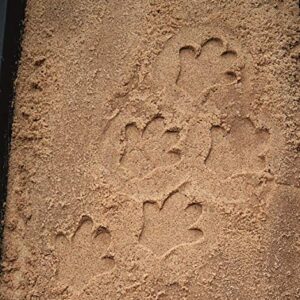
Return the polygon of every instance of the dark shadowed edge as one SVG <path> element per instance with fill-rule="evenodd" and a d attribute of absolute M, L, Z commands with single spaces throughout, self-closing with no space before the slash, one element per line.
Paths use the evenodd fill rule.
<path fill-rule="evenodd" d="M 9 153 L 10 147 L 11 133 L 13 113 L 13 100 L 15 95 L 14 84 L 17 73 L 19 60 L 21 55 L 21 41 L 24 25 L 26 0 L 0 0 L 0 263 L 2 259 L 3 243 L 2 245 L 4 224 L 5 206 L 7 194 L 8 170 Z"/>

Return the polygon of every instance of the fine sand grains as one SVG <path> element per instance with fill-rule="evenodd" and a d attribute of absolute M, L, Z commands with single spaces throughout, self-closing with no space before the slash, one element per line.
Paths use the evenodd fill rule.
<path fill-rule="evenodd" d="M 300 258 L 299 95 L 299 9 L 295 0 L 236 0 L 230 1 L 144 0 L 138 1 L 28 0 L 22 57 L 16 87 L 15 111 L 6 212 L 0 294 L 0 300 L 109 299 L 199 299 L 206 300 L 299 299 Z"/>

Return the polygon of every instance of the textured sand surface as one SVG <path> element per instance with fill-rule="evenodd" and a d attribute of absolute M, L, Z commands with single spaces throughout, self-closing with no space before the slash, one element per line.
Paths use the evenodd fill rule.
<path fill-rule="evenodd" d="M 0 299 L 10 300 L 97 299 L 231 299 L 300 299 L 300 264 L 299 89 L 299 11 L 297 1 L 263 0 L 169 0 L 100 1 L 92 0 L 28 0 L 27 16 L 21 65 L 16 86 L 15 113 L 9 177 L 9 193 L 6 210 L 3 268 Z"/>

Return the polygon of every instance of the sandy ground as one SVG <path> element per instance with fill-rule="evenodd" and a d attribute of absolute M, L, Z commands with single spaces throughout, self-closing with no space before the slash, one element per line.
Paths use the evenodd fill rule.
<path fill-rule="evenodd" d="M 297 1 L 261 0 L 205 1 L 171 0 L 127 1 L 57 0 L 29 0 L 21 65 L 16 86 L 17 91 L 9 179 L 9 193 L 6 211 L 3 268 L 0 299 L 11 300 L 94 299 L 241 299 L 300 299 L 300 253 L 299 102 L 299 12 Z"/>

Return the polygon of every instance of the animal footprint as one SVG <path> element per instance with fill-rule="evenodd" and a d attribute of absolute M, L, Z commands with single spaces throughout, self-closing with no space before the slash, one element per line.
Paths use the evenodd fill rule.
<path fill-rule="evenodd" d="M 165 130 L 164 119 L 161 117 L 156 117 L 142 130 L 138 129 L 135 124 L 128 124 L 125 129 L 126 146 L 125 151 L 120 161 L 121 165 L 131 172 L 136 176 L 142 176 L 155 169 L 155 168 L 173 164 L 180 160 L 180 153 L 178 149 L 174 147 L 179 138 L 179 130 Z"/>
<path fill-rule="evenodd" d="M 81 290 L 89 281 L 93 277 L 101 273 L 110 271 L 114 266 L 114 259 L 108 256 L 106 252 L 111 242 L 111 236 L 108 230 L 103 227 L 93 228 L 93 223 L 92 219 L 88 217 L 84 217 L 81 221 L 76 231 L 69 241 L 64 234 L 60 233 L 56 236 L 56 248 L 59 258 L 58 278 L 64 283 L 71 286 L 75 289 Z"/>
<path fill-rule="evenodd" d="M 231 175 L 243 172 L 243 171 L 254 172 L 261 170 L 265 167 L 265 156 L 266 148 L 269 137 L 269 132 L 266 130 L 256 129 L 250 119 L 236 119 L 233 123 L 230 131 L 228 132 L 220 127 L 212 127 L 211 132 L 212 144 L 210 153 L 206 161 L 207 166 L 222 176 L 227 177 Z"/>
<path fill-rule="evenodd" d="M 202 231 L 197 226 L 197 222 L 202 212 L 202 205 L 199 203 L 191 203 L 187 197 L 179 193 L 176 193 L 167 199 L 160 209 L 157 203 L 148 202 L 144 203 L 144 218 L 143 229 L 140 236 L 140 242 L 159 256 L 180 245 L 193 243 L 198 241 L 203 235 Z"/>
<path fill-rule="evenodd" d="M 186 46 L 180 49 L 179 53 L 180 59 L 180 72 L 177 81 L 177 85 L 183 88 L 191 95 L 196 97 L 200 95 L 202 91 L 209 87 L 219 84 L 228 84 L 233 82 L 238 78 L 232 68 L 237 58 L 237 53 L 232 50 L 225 50 L 222 40 L 217 38 L 211 38 L 203 44 L 199 50 L 193 46 Z"/>

